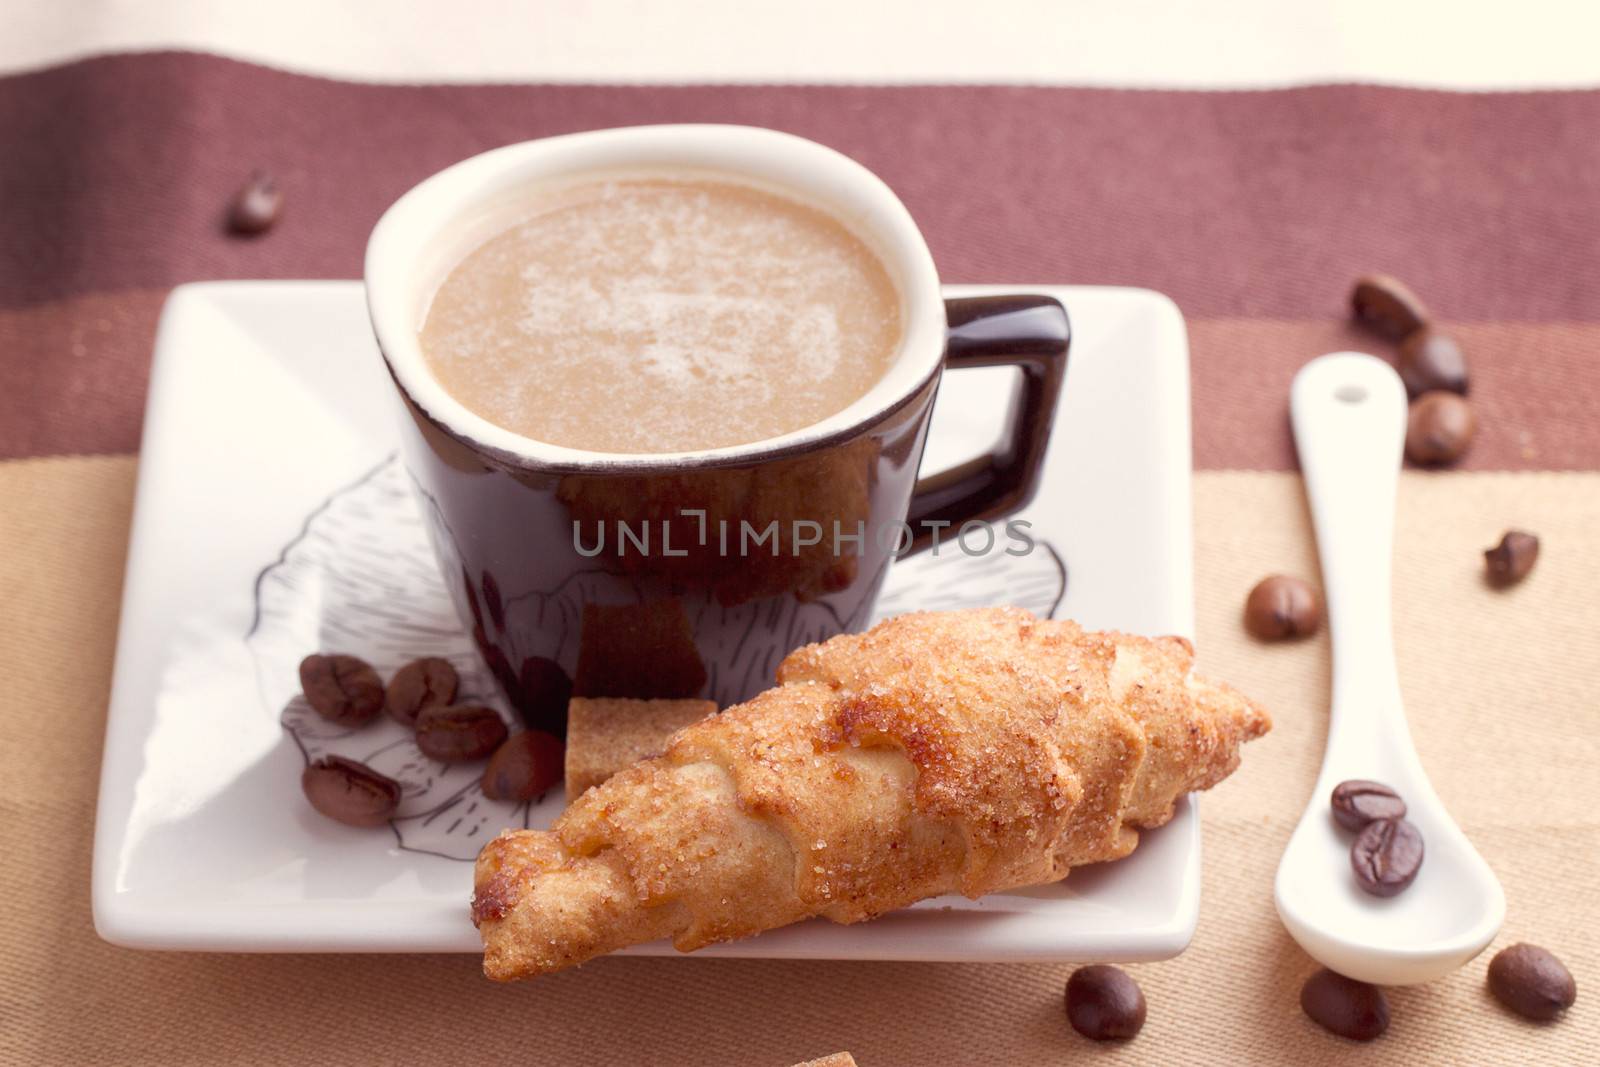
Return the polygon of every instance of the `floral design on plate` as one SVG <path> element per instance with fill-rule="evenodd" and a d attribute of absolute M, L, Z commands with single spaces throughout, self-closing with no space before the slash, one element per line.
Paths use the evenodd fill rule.
<path fill-rule="evenodd" d="M 318 716 L 299 694 L 298 663 L 310 651 L 343 652 L 366 659 L 387 682 L 402 665 L 426 655 L 448 659 L 461 677 L 457 701 L 494 707 L 514 729 L 518 724 L 453 607 L 428 540 L 414 487 L 397 457 L 391 457 L 335 493 L 307 517 L 298 536 L 256 578 L 254 618 L 246 636 L 264 706 L 275 711 L 308 763 L 329 754 L 362 761 L 402 783 L 402 803 L 391 824 L 401 848 L 470 862 L 484 842 L 506 826 L 546 826 L 565 804 L 559 788 L 535 804 L 513 805 L 486 799 L 479 786 L 483 763 L 444 765 L 421 754 L 407 729 L 384 714 L 360 729 L 342 728 Z M 1048 617 L 1059 607 L 1068 579 L 1060 556 L 1048 542 L 1038 538 L 1035 552 L 1013 557 L 1000 550 L 972 557 L 952 546 L 895 564 L 887 577 L 873 621 L 915 610 L 949 610 L 1008 602 Z"/>

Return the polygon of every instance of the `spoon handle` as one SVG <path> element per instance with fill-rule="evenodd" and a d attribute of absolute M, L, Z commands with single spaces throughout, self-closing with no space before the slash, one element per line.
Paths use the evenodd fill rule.
<path fill-rule="evenodd" d="M 1309 499 L 1320 559 L 1333 654 L 1333 697 L 1322 777 L 1373 776 L 1379 768 L 1370 767 L 1376 750 L 1392 746 L 1391 754 L 1415 760 L 1403 713 L 1393 644 L 1391 609 L 1392 552 L 1396 494 L 1407 419 L 1407 398 L 1399 376 L 1384 362 L 1366 353 L 1342 352 L 1316 358 L 1298 372 L 1291 389 L 1291 415 L 1295 441 Z"/>

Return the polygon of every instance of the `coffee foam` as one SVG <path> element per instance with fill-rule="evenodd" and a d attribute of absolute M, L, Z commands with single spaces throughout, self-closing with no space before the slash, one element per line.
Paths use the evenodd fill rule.
<path fill-rule="evenodd" d="M 872 387 L 892 361 L 900 336 L 899 298 L 881 262 L 840 223 L 813 209 L 746 186 L 721 181 L 642 178 L 588 183 L 560 189 L 540 210 L 483 244 L 452 271 L 433 300 L 421 336 L 424 353 L 446 390 L 488 419 L 531 438 L 608 452 L 677 451 L 744 443 L 796 430 L 840 410 Z"/>

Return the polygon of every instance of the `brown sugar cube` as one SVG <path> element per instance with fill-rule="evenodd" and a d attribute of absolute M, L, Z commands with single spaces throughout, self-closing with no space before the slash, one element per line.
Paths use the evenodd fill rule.
<path fill-rule="evenodd" d="M 847 1052 L 842 1052 L 818 1059 L 795 1065 L 795 1067 L 859 1067 L 851 1054 Z"/>
<path fill-rule="evenodd" d="M 569 702 L 565 759 L 565 784 L 568 801 L 637 761 L 660 755 L 668 739 L 678 730 L 717 712 L 715 702 L 695 699 L 653 700 L 575 697 Z"/>
<path fill-rule="evenodd" d="M 586 604 L 582 612 L 578 658 L 572 692 L 577 696 L 681 699 L 696 696 L 705 685 L 708 673 L 695 645 L 691 624 L 680 600 L 666 599 L 631 605 Z"/>

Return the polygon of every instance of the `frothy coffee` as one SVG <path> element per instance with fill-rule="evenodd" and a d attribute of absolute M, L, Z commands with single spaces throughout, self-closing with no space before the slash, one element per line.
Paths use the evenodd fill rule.
<path fill-rule="evenodd" d="M 902 328 L 899 295 L 884 265 L 862 241 L 826 213 L 760 189 L 717 179 L 649 175 L 590 181 L 549 190 L 529 215 L 477 248 L 450 272 L 431 302 L 419 339 L 427 363 L 444 388 L 474 413 L 524 436 L 567 447 L 623 453 L 675 452 L 737 445 L 775 437 L 813 424 L 849 406 L 882 378 L 898 350 Z"/>

